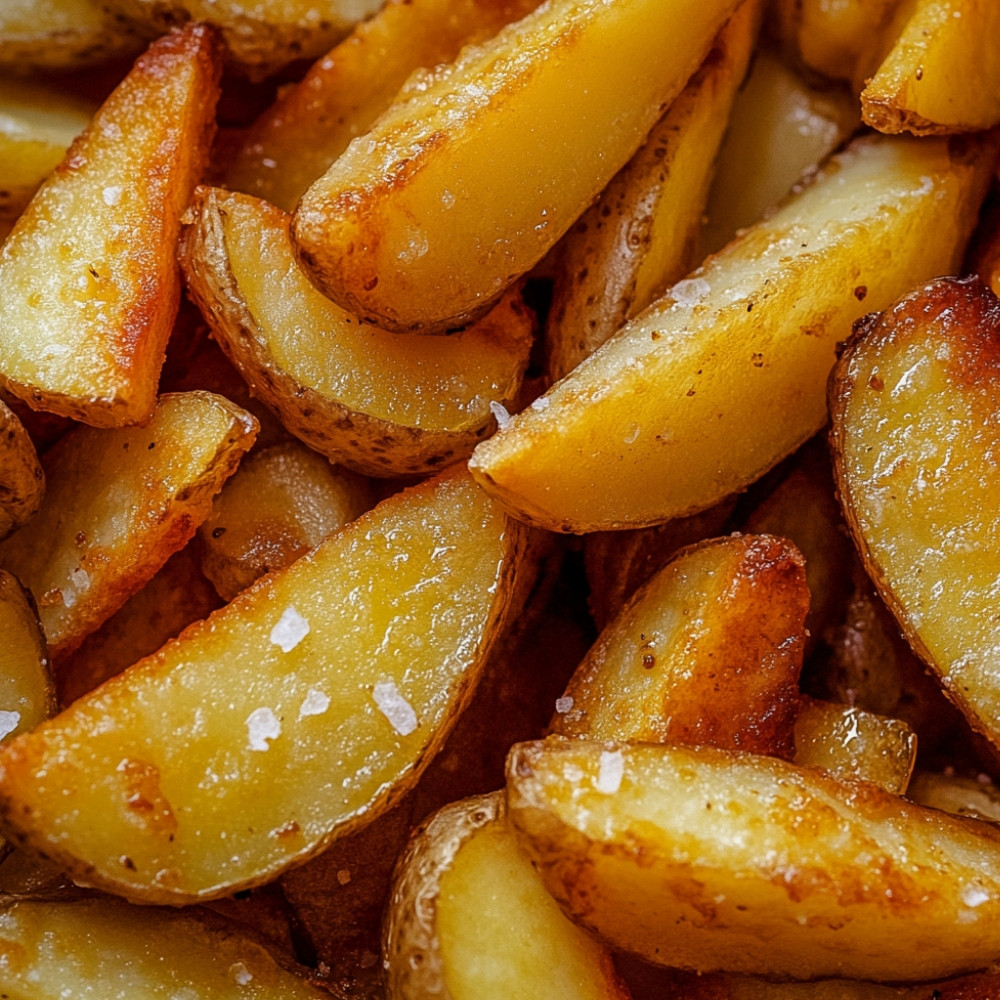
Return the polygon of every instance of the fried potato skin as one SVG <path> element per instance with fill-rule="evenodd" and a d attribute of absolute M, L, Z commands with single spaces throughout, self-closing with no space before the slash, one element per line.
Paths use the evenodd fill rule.
<path fill-rule="evenodd" d="M 0 400 L 0 540 L 31 519 L 41 506 L 45 490 L 45 475 L 30 437 L 13 411 Z"/>

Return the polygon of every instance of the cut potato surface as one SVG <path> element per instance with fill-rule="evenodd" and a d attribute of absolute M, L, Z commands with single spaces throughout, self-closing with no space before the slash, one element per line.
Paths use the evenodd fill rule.
<path fill-rule="evenodd" d="M 734 754 L 708 748 L 663 747 L 607 742 L 555 740 L 515 746 L 508 763 L 508 798 L 511 821 L 550 891 L 570 915 L 617 947 L 657 963 L 703 971 L 718 970 L 807 979 L 826 976 L 904 981 L 942 977 L 986 967 L 1000 953 L 1000 834 L 993 825 L 916 806 L 867 782 L 846 782 L 769 757 Z"/>
<path fill-rule="evenodd" d="M 526 550 L 524 531 L 483 494 L 461 469 L 389 498 L 282 572 L 269 576 L 221 610 L 76 703 L 55 719 L 9 745 L 0 760 L 0 803 L 6 832 L 59 860 L 77 878 L 139 900 L 179 903 L 217 896 L 267 880 L 374 816 L 414 782 L 468 700 L 489 647 L 503 626 Z"/>
<path fill-rule="evenodd" d="M 654 304 L 474 452 L 470 467 L 479 482 L 520 518 L 555 531 L 574 532 L 641 526 L 696 512 L 745 487 L 814 434 L 826 420 L 825 386 L 838 342 L 848 337 L 852 322 L 873 307 L 882 308 L 916 283 L 957 265 L 978 210 L 993 162 L 992 146 L 880 138 L 860 140 L 831 160 L 812 183 L 771 217 L 748 230 Z"/>
<path fill-rule="evenodd" d="M 830 389 L 833 445 L 838 486 L 846 518 L 872 578 L 916 651 L 939 676 L 947 692 L 976 728 L 1000 746 L 1000 689 L 995 664 L 1000 635 L 995 613 L 996 582 L 1000 573 L 1000 524 L 997 519 L 994 469 L 1000 439 L 996 430 L 1000 414 L 1000 303 L 979 279 L 940 279 L 905 297 L 885 313 L 866 322 L 839 362 Z"/>

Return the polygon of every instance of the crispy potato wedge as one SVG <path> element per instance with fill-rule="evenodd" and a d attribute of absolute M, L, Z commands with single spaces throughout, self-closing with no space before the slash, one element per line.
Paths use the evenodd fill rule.
<path fill-rule="evenodd" d="M 618 977 L 609 951 L 564 917 L 508 828 L 503 792 L 458 801 L 437 812 L 416 834 L 398 865 L 387 913 L 384 948 L 388 1000 L 422 1000 L 437 995 L 453 1000 L 505 1000 L 513 996 L 557 997 L 578 1000 L 628 1000 L 629 995 Z"/>
<path fill-rule="evenodd" d="M 257 0 L 252 6 L 235 0 L 105 0 L 105 6 L 135 22 L 148 24 L 152 30 L 167 31 L 174 26 L 189 21 L 211 23 L 220 28 L 225 43 L 228 65 L 254 79 L 263 79 L 296 60 L 316 58 L 342 38 L 355 23 L 378 10 L 381 0 Z"/>
<path fill-rule="evenodd" d="M 654 962 L 702 971 L 722 970 L 788 978 L 840 977 L 912 982 L 980 969 L 995 959 L 1000 947 L 1000 832 L 992 825 L 916 806 L 867 782 L 849 782 L 771 757 L 735 754 L 721 750 L 572 740 L 554 740 L 513 747 L 508 767 L 508 812 L 520 839 L 557 901 L 570 915 L 614 945 Z"/>
<path fill-rule="evenodd" d="M 453 61 L 464 45 L 483 42 L 505 25 L 524 16 L 538 6 L 539 0 L 388 0 L 374 16 L 356 26 L 349 37 L 313 65 L 299 84 L 284 89 L 241 139 L 224 174 L 224 186 L 262 198 L 291 213 L 308 187 L 324 173 L 355 137 L 367 132 L 414 71 Z"/>
<path fill-rule="evenodd" d="M 270 575 L 223 609 L 72 706 L 55 720 L 8 745 L 0 761 L 0 806 L 6 831 L 57 859 L 79 879 L 139 900 L 179 903 L 215 897 L 272 879 L 281 870 L 314 854 L 333 838 L 369 822 L 412 784 L 444 739 L 470 695 L 490 645 L 500 632 L 518 587 L 517 574 L 526 553 L 525 532 L 482 493 L 462 469 L 391 497 L 283 571 Z"/>
<path fill-rule="evenodd" d="M 644 144 L 565 235 L 558 250 L 559 262 L 546 329 L 547 369 L 553 381 L 562 377 L 669 286 L 689 272 L 697 262 L 697 242 L 712 175 L 712 165 L 728 122 L 733 101 L 745 75 L 760 21 L 761 3 L 745 3 L 724 28 L 701 68 L 651 130 Z"/>
<path fill-rule="evenodd" d="M 873 714 L 852 706 L 804 698 L 794 725 L 795 752 L 794 762 L 802 766 L 822 768 L 837 776 L 873 782 L 891 794 L 903 794 L 907 789 L 916 758 L 917 738 L 912 729 L 903 721 Z"/>
<path fill-rule="evenodd" d="M 240 1000 L 265 996 L 283 1000 L 315 1000 L 323 994 L 308 983 L 303 968 L 296 972 L 279 964 L 268 950 L 256 940 L 202 908 L 181 913 L 170 910 L 133 906 L 120 900 L 96 897 L 69 900 L 37 899 L 8 900 L 0 909 L 0 952 L 17 960 L 0 962 L 0 992 L 26 1000 L 44 1000 L 62 994 L 68 982 L 76 995 L 150 997 L 210 997 L 214 1000 Z"/>
<path fill-rule="evenodd" d="M 112 14 L 102 0 L 5 0 L 0 11 L 0 65 L 22 72 L 27 66 L 51 69 L 68 69 L 92 66 L 117 57 L 129 57 L 138 54 L 151 36 L 149 32 L 125 18 Z"/>
<path fill-rule="evenodd" d="M 841 358 L 830 382 L 831 435 L 838 489 L 848 524 L 870 575 L 916 652 L 938 674 L 946 691 L 978 731 L 1000 746 L 1000 690 L 993 661 L 999 634 L 993 611 L 993 590 L 1000 568 L 1000 529 L 993 515 L 993 479 L 983 476 L 997 445 L 996 422 L 1000 409 L 997 375 L 1000 370 L 1000 303 L 977 277 L 966 279 L 939 279 L 908 295 L 883 314 L 865 321 Z"/>
<path fill-rule="evenodd" d="M 208 155 L 218 91 L 219 55 L 214 32 L 201 24 L 155 41 L 99 110 L 89 127 L 77 138 L 21 216 L 0 251 L 0 385 L 33 406 L 103 427 L 141 422 L 151 416 L 165 345 L 176 314 L 181 286 L 175 256 L 181 217 Z"/>
<path fill-rule="evenodd" d="M 301 199 L 291 228 L 301 261 L 319 287 L 343 307 L 384 329 L 444 333 L 480 316 L 511 282 L 538 262 L 636 150 L 655 121 L 704 59 L 719 28 L 739 5 L 737 0 L 554 0 L 479 46 L 466 48 L 457 61 L 420 84 L 385 113 L 367 136 L 357 139 Z M 580 114 L 580 94 L 586 94 L 586 114 Z"/>
<path fill-rule="evenodd" d="M 985 774 L 975 778 L 964 777 L 952 774 L 921 771 L 914 776 L 907 791 L 908 797 L 921 804 L 957 815 L 974 817 L 996 823 L 1000 821 L 1000 791 Z"/>
<path fill-rule="evenodd" d="M 45 490 L 45 475 L 31 438 L 16 415 L 4 402 L 0 401 L 0 540 L 31 519 L 38 511 L 41 506 Z"/>
<path fill-rule="evenodd" d="M 516 405 L 532 342 L 533 318 L 514 290 L 473 327 L 444 339 L 406 338 L 362 323 L 320 294 L 297 265 L 288 233 L 288 216 L 266 202 L 243 195 L 201 188 L 194 222 L 183 234 L 181 258 L 189 287 L 224 350 L 255 392 L 301 440 L 333 461 L 368 475 L 387 476 L 427 473 L 465 457 L 496 425 L 495 413 Z"/>
<path fill-rule="evenodd" d="M 215 500 L 211 513 L 198 530 L 204 552 L 201 568 L 224 600 L 229 601 L 265 573 L 285 567 L 373 505 L 373 493 L 369 481 L 333 466 L 321 456 L 294 440 L 251 453 Z"/>
<path fill-rule="evenodd" d="M 44 457 L 49 486 L 42 507 L 34 519 L 0 545 L 0 565 L 16 574 L 35 596 L 53 659 L 58 661 L 74 649 L 150 579 L 173 553 L 184 546 L 211 511 L 211 501 L 255 439 L 256 422 L 249 414 L 219 396 L 201 392 L 162 395 L 151 422 L 144 427 L 107 430 L 82 427 L 62 438 Z"/>
<path fill-rule="evenodd" d="M 550 729 L 557 734 L 661 743 L 684 742 L 790 757 L 799 698 L 798 683 L 804 645 L 804 624 L 809 601 L 803 557 L 790 542 L 770 536 L 745 535 L 712 540 L 685 549 L 639 591 L 601 635 L 575 673 L 557 707 Z"/>
<path fill-rule="evenodd" d="M 1000 7 L 990 0 L 918 0 L 902 9 L 912 13 L 892 48 L 860 96 L 865 122 L 884 132 L 895 133 L 905 131 L 924 135 L 988 129 L 1000 121 Z"/>
<path fill-rule="evenodd" d="M 28 203 L 39 185 L 62 160 L 69 145 L 90 122 L 96 109 L 90 104 L 49 87 L 24 80 L 0 78 L 0 217 L 14 220 Z"/>
<path fill-rule="evenodd" d="M 875 138 L 855 142 L 822 170 L 812 184 L 677 285 L 474 452 L 470 467 L 478 481 L 519 518 L 557 531 L 574 532 L 642 526 L 695 512 L 746 486 L 815 433 L 826 421 L 825 385 L 836 347 L 865 308 L 883 306 L 919 280 L 952 268 L 961 257 L 991 170 L 994 148 L 960 142 Z"/>

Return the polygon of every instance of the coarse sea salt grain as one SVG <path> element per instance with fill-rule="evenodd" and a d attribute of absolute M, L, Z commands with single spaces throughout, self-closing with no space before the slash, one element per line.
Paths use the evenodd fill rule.
<path fill-rule="evenodd" d="M 120 202 L 123 188 L 117 185 L 105 187 L 102 191 L 102 197 L 105 204 L 110 207 L 116 207 Z"/>
<path fill-rule="evenodd" d="M 496 420 L 499 429 L 502 430 L 508 426 L 511 422 L 511 416 L 505 407 L 499 401 L 491 401 L 489 405 L 490 412 Z"/>
<path fill-rule="evenodd" d="M 550 400 L 548 396 L 544 395 L 538 397 L 532 401 L 531 406 L 532 410 L 541 411 L 547 409 L 550 404 Z"/>
<path fill-rule="evenodd" d="M 21 719 L 20 713 L 16 711 L 0 711 L 0 740 L 12 733 L 20 723 Z"/>
<path fill-rule="evenodd" d="M 246 721 L 250 749 L 256 751 L 265 751 L 269 749 L 268 740 L 276 739 L 281 734 L 281 724 L 274 711 L 266 707 L 255 709 L 249 716 Z"/>
<path fill-rule="evenodd" d="M 374 701 L 379 709 L 399 735 L 405 736 L 411 733 L 417 728 L 418 720 L 415 711 L 402 695 L 394 683 L 390 680 L 377 683 L 374 687 L 373 694 Z"/>
<path fill-rule="evenodd" d="M 299 710 L 299 718 L 323 714 L 329 708 L 330 702 L 330 698 L 323 692 L 317 688 L 310 688 Z"/>
<path fill-rule="evenodd" d="M 571 696 L 564 696 L 557 699 L 555 703 L 555 709 L 558 714 L 566 714 L 573 708 L 574 700 Z"/>
<path fill-rule="evenodd" d="M 624 772 L 624 760 L 620 751 L 602 751 L 599 760 L 599 771 L 595 786 L 598 791 L 607 794 L 615 794 L 620 788 Z"/>
<path fill-rule="evenodd" d="M 288 653 L 295 648 L 310 631 L 309 623 L 297 610 L 294 606 L 289 605 L 284 611 L 278 621 L 272 629 L 269 637 L 272 644 L 279 646 L 282 652 Z"/>
<path fill-rule="evenodd" d="M 689 278 L 677 282 L 670 290 L 668 294 L 678 305 L 691 306 L 696 305 L 711 291 L 711 287 L 706 280 L 699 278 Z"/>
<path fill-rule="evenodd" d="M 247 985 L 253 980 L 253 976 L 247 968 L 242 962 L 236 962 L 230 966 L 229 971 L 230 975 L 238 985 Z"/>
<path fill-rule="evenodd" d="M 965 905 L 969 907 L 977 907 L 988 901 L 990 897 L 988 893 L 980 887 L 973 885 L 967 885 L 962 892 L 962 900 Z"/>

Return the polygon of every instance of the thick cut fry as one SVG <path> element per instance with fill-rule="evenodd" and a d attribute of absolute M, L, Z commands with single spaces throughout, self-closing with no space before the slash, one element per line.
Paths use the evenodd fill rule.
<path fill-rule="evenodd" d="M 386 329 L 444 332 L 480 316 L 513 280 L 537 263 L 637 149 L 655 121 L 702 62 L 720 26 L 739 5 L 736 0 L 554 0 L 503 31 L 485 45 L 466 49 L 459 59 L 389 109 L 369 134 L 356 140 L 302 198 L 292 226 L 301 259 L 320 288 L 347 309 Z"/>
<path fill-rule="evenodd" d="M 181 287 L 175 257 L 180 218 L 202 170 L 214 126 L 219 58 L 214 33 L 202 24 L 157 40 L 113 93 L 33 199 L 0 250 L 0 384 L 35 408 L 51 410 L 97 426 L 117 426 L 144 421 L 152 412 L 164 349 L 176 312 Z"/>
<path fill-rule="evenodd" d="M 561 378 L 697 263 L 697 240 L 712 177 L 711 167 L 726 128 L 735 95 L 745 75 L 759 24 L 761 5 L 755 0 L 745 3 L 720 34 L 704 64 L 650 132 L 644 144 L 567 233 L 558 251 L 559 263 L 546 330 L 547 368 L 553 380 Z"/>
<path fill-rule="evenodd" d="M 709 541 L 684 550 L 647 584 L 603 633 L 571 679 L 551 725 L 553 733 L 649 742 L 684 742 L 786 756 L 791 756 L 809 595 L 802 556 L 792 544 L 776 537 L 747 535 Z"/>
<path fill-rule="evenodd" d="M 211 514 L 198 529 L 204 552 L 202 568 L 222 598 L 228 602 L 264 574 L 286 566 L 373 505 L 374 499 L 369 481 L 331 465 L 324 458 L 294 440 L 252 453 L 216 499 Z"/>
<path fill-rule="evenodd" d="M 5 904 L 0 911 L 0 955 L 14 960 L 0 959 L 0 993 L 23 1000 L 45 1000 L 65 994 L 68 982 L 74 996 L 129 997 L 198 997 L 207 1000 L 255 1000 L 265 996 L 274 1000 L 314 1000 L 325 995 L 308 984 L 302 968 L 297 973 L 282 967 L 260 943 L 202 908 L 180 914 L 174 911 L 132 906 L 122 901 L 96 897 L 72 900 L 26 899 Z"/>
<path fill-rule="evenodd" d="M 304 442 L 336 462 L 368 475 L 387 476 L 426 473 L 465 457 L 497 425 L 493 410 L 515 406 L 531 346 L 534 320 L 514 290 L 473 327 L 443 339 L 404 337 L 363 324 L 319 293 L 296 263 L 288 233 L 288 216 L 259 199 L 202 188 L 195 223 L 185 231 L 181 253 L 188 284 L 224 350 L 258 396 L 280 414 L 286 426 Z"/>
<path fill-rule="evenodd" d="M 414 782 L 466 704 L 489 647 L 503 626 L 526 549 L 525 534 L 459 469 L 388 499 L 284 571 L 271 575 L 221 610 L 30 734 L 10 743 L 0 761 L 0 805 L 11 840 L 31 843 L 86 881 L 136 899 L 177 903 L 218 896 L 271 879 L 281 870 L 314 854 L 333 838 L 373 819 Z"/>
<path fill-rule="evenodd" d="M 353 139 L 367 131 L 415 70 L 454 61 L 463 45 L 482 42 L 510 22 L 519 19 L 538 6 L 538 0 L 389 0 L 372 18 L 359 24 L 349 37 L 327 55 L 316 62 L 299 84 L 285 89 L 242 138 L 225 173 L 225 186 L 266 200 L 291 213 L 308 187 L 324 173 Z"/>
<path fill-rule="evenodd" d="M 6 404 L 0 401 L 0 539 L 4 538 L 17 528 L 29 521 L 37 512 L 41 505 L 45 490 L 45 476 L 32 440 L 16 415 Z"/>
<path fill-rule="evenodd" d="M 867 782 L 848 782 L 770 757 L 732 754 L 710 748 L 665 747 L 584 741 L 551 741 L 515 746 L 508 765 L 508 801 L 511 821 L 550 891 L 569 914 L 614 945 L 657 963 L 703 971 L 724 970 L 785 978 L 842 977 L 905 981 L 942 977 L 985 967 L 1000 952 L 1000 833 L 992 825 L 916 806 Z"/>
<path fill-rule="evenodd" d="M 35 596 L 53 659 L 58 660 L 72 651 L 150 579 L 174 552 L 182 548 L 211 511 L 212 500 L 254 440 L 257 421 L 224 398 L 207 393 L 164 394 L 148 426 L 110 430 L 80 428 L 65 437 L 45 455 L 49 487 L 41 509 L 33 520 L 0 545 L 0 565 L 15 573 Z"/>
<path fill-rule="evenodd" d="M 1000 688 L 994 663 L 1000 632 L 994 609 L 994 589 L 1000 570 L 1000 526 L 993 514 L 996 498 L 993 478 L 983 472 L 992 466 L 998 445 L 997 423 L 1000 418 L 1000 303 L 977 277 L 964 280 L 940 279 L 903 298 L 889 310 L 865 323 L 839 362 L 830 388 L 831 436 L 839 492 L 848 524 L 871 576 L 917 653 L 937 672 L 947 692 L 978 731 L 1000 746 Z"/>
<path fill-rule="evenodd" d="M 860 96 L 865 122 L 882 131 L 894 133 L 906 130 L 918 134 L 950 133 L 988 128 L 1000 122 L 1000 6 L 993 0 L 918 0 L 902 9 L 913 11 L 896 42 Z"/>
<path fill-rule="evenodd" d="M 819 429 L 826 420 L 825 385 L 838 343 L 865 309 L 884 306 L 918 281 L 953 268 L 960 258 L 988 180 L 994 150 L 974 143 L 876 138 L 857 142 L 831 161 L 812 184 L 769 219 L 752 228 L 664 296 L 493 437 L 478 446 L 469 465 L 478 481 L 521 519 L 558 531 L 579 532 L 644 525 L 694 512 L 749 484 Z"/>
<path fill-rule="evenodd" d="M 570 1000 L 630 1000 L 617 974 L 609 951 L 568 920 L 553 901 L 507 825 L 503 792 L 458 801 L 440 810 L 420 830 L 399 863 L 387 912 L 384 950 L 389 1000 L 418 1000 L 438 996 L 452 1000 L 508 1000 L 512 997 L 555 997 Z"/>

